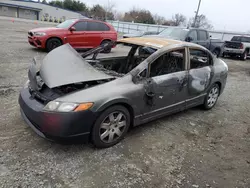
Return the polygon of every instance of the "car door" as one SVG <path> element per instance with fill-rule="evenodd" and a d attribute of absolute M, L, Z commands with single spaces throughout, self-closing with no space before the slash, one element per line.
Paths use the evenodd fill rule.
<path fill-rule="evenodd" d="M 189 48 L 188 52 L 189 58 L 188 69 L 188 98 L 186 102 L 187 108 L 198 105 L 203 103 L 205 96 L 207 91 L 211 85 L 211 81 L 214 74 L 213 63 L 213 59 L 209 52 L 205 50 L 197 48 Z"/>
<path fill-rule="evenodd" d="M 187 95 L 187 87 L 188 73 L 186 69 L 186 48 L 179 48 L 165 53 L 149 64 L 149 77 L 146 82 L 145 85 L 146 100 L 147 104 L 143 110 L 144 118 L 149 119 L 153 119 L 160 116 L 179 111 L 185 108 L 185 102 Z"/>
<path fill-rule="evenodd" d="M 92 48 L 95 47 L 99 46 L 105 37 L 109 28 L 109 27 L 104 24 L 100 22 L 90 21 L 88 21 L 87 26 L 87 30 L 86 34 L 88 46 Z"/>
<path fill-rule="evenodd" d="M 196 30 L 192 30 L 188 32 L 190 33 L 187 34 L 187 38 L 186 38 L 188 42 L 197 43 L 198 41 L 198 35 Z"/>
<path fill-rule="evenodd" d="M 87 36 L 86 37 L 87 26 L 87 22 L 85 21 L 77 21 L 72 27 L 76 28 L 74 29 L 76 30 L 69 30 L 69 33 L 67 37 L 67 41 L 72 47 L 77 48 L 85 48 L 86 44 Z"/>
<path fill-rule="evenodd" d="M 210 42 L 208 34 L 208 32 L 204 30 L 197 30 L 198 34 L 198 39 L 197 43 L 202 46 L 203 46 L 208 49 L 210 48 Z"/>

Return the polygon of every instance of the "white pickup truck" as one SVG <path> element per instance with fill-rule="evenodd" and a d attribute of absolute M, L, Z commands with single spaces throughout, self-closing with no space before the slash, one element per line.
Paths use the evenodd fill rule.
<path fill-rule="evenodd" d="M 242 60 L 246 60 L 248 55 L 250 55 L 250 36 L 235 36 L 230 40 L 232 41 L 225 41 L 223 56 L 239 56 Z"/>

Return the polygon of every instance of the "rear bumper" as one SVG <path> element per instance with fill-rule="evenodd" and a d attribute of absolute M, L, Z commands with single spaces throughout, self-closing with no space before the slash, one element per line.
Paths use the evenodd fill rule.
<path fill-rule="evenodd" d="M 89 110 L 80 112 L 67 112 L 69 113 L 61 112 L 49 112 L 43 111 L 44 105 L 39 102 L 30 95 L 27 87 L 21 90 L 19 98 L 19 102 L 21 114 L 26 123 L 40 136 L 47 139 L 52 140 L 63 140 L 71 138 L 80 137 L 84 141 L 88 141 L 91 129 L 98 115 Z"/>
<path fill-rule="evenodd" d="M 230 55 L 230 54 L 235 55 L 238 54 L 236 55 L 240 55 L 244 53 L 244 49 L 238 49 L 228 48 L 224 48 L 224 54 L 226 54 Z"/>

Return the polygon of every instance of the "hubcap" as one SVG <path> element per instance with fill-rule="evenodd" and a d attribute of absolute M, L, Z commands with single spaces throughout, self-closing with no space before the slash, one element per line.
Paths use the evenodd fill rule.
<path fill-rule="evenodd" d="M 107 116 L 101 124 L 99 132 L 100 139 L 104 142 L 107 143 L 111 143 L 116 140 L 121 136 L 124 131 L 127 124 L 126 116 L 121 112 L 112 112 Z"/>
<path fill-rule="evenodd" d="M 217 87 L 215 87 L 211 89 L 209 93 L 207 103 L 209 107 L 213 107 L 215 104 L 217 100 L 219 93 L 219 91 Z"/>

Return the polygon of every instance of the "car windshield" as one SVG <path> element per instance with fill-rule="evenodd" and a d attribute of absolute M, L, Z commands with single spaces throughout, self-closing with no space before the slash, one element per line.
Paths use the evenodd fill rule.
<path fill-rule="evenodd" d="M 168 28 L 164 30 L 160 33 L 158 34 L 162 36 L 167 36 L 175 39 L 179 39 L 184 40 L 186 35 L 187 34 L 189 30 L 188 29 L 178 28 Z"/>
<path fill-rule="evenodd" d="M 120 77 L 129 72 L 137 66 L 157 50 L 153 48 L 144 46 L 139 46 L 132 44 L 118 43 L 115 48 L 113 48 L 111 53 L 99 53 L 101 52 L 100 47 L 93 49 L 91 53 L 87 52 L 82 54 L 82 57 L 86 59 L 92 66 L 98 70 L 105 72 L 107 74 Z"/>
<path fill-rule="evenodd" d="M 237 36 L 235 36 L 230 40 L 233 41 L 241 42 L 241 37 Z"/>
<path fill-rule="evenodd" d="M 67 20 L 62 23 L 56 26 L 56 28 L 68 28 L 77 20 Z"/>

